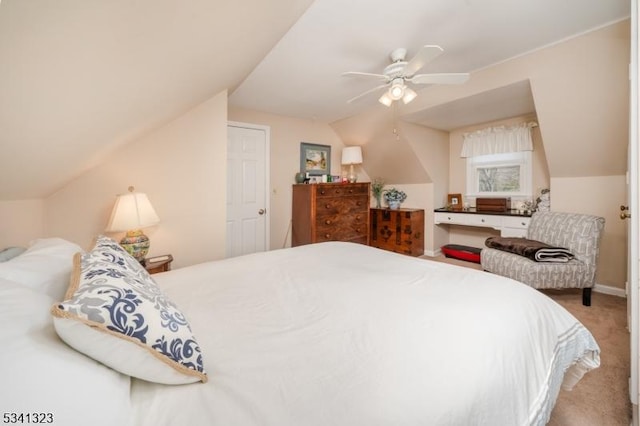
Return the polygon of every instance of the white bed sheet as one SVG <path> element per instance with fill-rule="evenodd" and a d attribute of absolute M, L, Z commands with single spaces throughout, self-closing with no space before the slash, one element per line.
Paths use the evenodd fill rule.
<path fill-rule="evenodd" d="M 574 317 L 548 297 L 520 283 L 483 272 L 409 257 L 355 244 L 334 242 L 311 245 L 197 265 L 153 276 L 166 293 L 185 311 L 203 350 L 204 363 L 210 378 L 209 383 L 167 387 L 133 379 L 132 398 L 135 425 L 306 425 L 541 425 L 547 422 L 566 370 L 567 386 L 572 386 L 586 371 L 599 365 L 599 348 L 591 335 Z"/>
<path fill-rule="evenodd" d="M 0 412 L 9 416 L 3 423 L 10 423 L 12 415 L 21 416 L 12 423 L 19 424 L 45 423 L 68 426 L 98 426 L 131 425 L 130 398 L 130 378 L 106 367 L 74 350 L 61 341 L 54 329 L 50 309 L 55 300 L 26 286 L 0 278 L 0 341 L 2 345 L 0 352 Z M 71 260 L 70 256 L 68 261 L 70 269 Z M 45 261 L 46 268 L 51 265 Z"/>

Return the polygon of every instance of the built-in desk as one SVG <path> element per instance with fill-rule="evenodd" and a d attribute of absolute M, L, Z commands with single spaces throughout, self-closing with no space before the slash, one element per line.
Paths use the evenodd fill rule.
<path fill-rule="evenodd" d="M 492 228 L 498 230 L 503 237 L 525 237 L 530 220 L 531 214 L 522 212 L 517 210 L 510 210 L 504 213 L 484 212 L 478 212 L 473 208 L 460 211 L 447 210 L 446 208 L 434 209 L 434 224 L 443 224 Z"/>

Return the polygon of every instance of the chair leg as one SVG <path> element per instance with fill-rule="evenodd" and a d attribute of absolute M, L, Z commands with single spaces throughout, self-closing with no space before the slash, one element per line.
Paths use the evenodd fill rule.
<path fill-rule="evenodd" d="M 583 288 L 582 298 L 582 302 L 584 306 L 591 306 L 591 293 L 592 289 L 590 288 Z"/>

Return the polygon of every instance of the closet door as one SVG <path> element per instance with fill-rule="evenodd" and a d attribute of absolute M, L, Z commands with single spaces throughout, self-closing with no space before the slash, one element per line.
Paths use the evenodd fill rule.
<path fill-rule="evenodd" d="M 268 178 L 269 128 L 264 126 L 257 126 L 234 123 L 228 125 L 228 145 L 227 156 L 228 160 L 227 179 L 227 231 L 226 258 L 268 250 L 269 217 L 267 192 L 269 183 Z"/>

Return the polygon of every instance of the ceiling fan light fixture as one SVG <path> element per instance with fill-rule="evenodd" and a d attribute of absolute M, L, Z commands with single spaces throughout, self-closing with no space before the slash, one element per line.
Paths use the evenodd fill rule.
<path fill-rule="evenodd" d="M 393 100 L 389 97 L 387 92 L 385 92 L 379 99 L 378 101 L 384 105 L 388 107 L 390 107 L 393 102 Z"/>
<path fill-rule="evenodd" d="M 404 96 L 406 87 L 403 80 L 401 79 L 395 79 L 392 84 L 388 92 L 388 96 L 393 100 L 398 100 L 402 98 Z"/>
<path fill-rule="evenodd" d="M 396 101 L 402 100 L 404 104 L 410 103 L 417 97 L 417 93 L 407 86 L 407 82 L 413 85 L 430 84 L 461 84 L 467 81 L 469 77 L 469 73 L 438 73 L 416 74 L 423 66 L 443 53 L 443 49 L 436 45 L 424 45 L 410 60 L 406 59 L 406 48 L 400 48 L 396 49 L 390 53 L 391 63 L 384 68 L 381 74 L 376 73 L 351 71 L 342 74 L 346 76 L 361 76 L 378 80 L 381 84 L 347 101 L 349 103 L 380 89 L 385 89 L 385 93 L 379 98 L 379 102 L 389 107 Z"/>
<path fill-rule="evenodd" d="M 409 103 L 417 97 L 417 93 L 415 91 L 408 87 L 406 87 L 405 92 L 405 93 L 402 99 L 404 104 L 408 104 Z"/>

